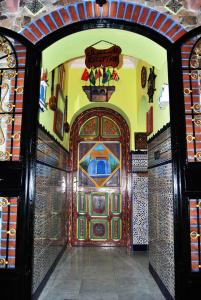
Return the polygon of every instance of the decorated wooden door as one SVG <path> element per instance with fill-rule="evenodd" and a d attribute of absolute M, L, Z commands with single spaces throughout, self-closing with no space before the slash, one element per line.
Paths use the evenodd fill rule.
<path fill-rule="evenodd" d="M 113 111 L 102 109 L 93 109 L 78 117 L 72 129 L 71 138 L 71 148 L 73 156 L 74 183 L 73 185 L 74 193 L 72 209 L 72 245 L 95 245 L 106 246 L 125 245 L 128 243 L 129 217 L 128 200 L 126 190 L 127 171 L 126 168 L 126 158 L 128 155 L 128 149 L 129 143 L 124 141 L 129 140 L 129 133 L 127 125 L 123 118 L 118 114 Z"/>

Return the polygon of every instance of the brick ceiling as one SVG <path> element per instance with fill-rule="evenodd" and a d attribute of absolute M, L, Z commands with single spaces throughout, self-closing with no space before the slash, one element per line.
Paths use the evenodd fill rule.
<path fill-rule="evenodd" d="M 80 0 L 0 0 L 0 26 L 8 28 L 18 32 L 32 21 L 37 19 L 42 16 L 54 10 L 63 6 L 77 2 L 80 2 Z M 201 25 L 201 0 L 146 0 L 130 0 L 126 2 L 134 2 L 139 4 L 143 4 L 149 7 L 153 8 L 170 16 L 174 19 L 181 23 L 188 30 L 190 30 Z"/>

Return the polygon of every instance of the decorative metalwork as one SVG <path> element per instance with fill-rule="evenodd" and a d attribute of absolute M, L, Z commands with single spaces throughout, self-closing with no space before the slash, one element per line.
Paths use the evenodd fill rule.
<path fill-rule="evenodd" d="M 6 161 L 10 159 L 11 156 L 12 158 L 12 154 L 7 151 L 3 152 L 4 151 L 0 151 L 0 161 Z"/>
<path fill-rule="evenodd" d="M 197 152 L 195 156 L 194 157 L 199 161 L 201 161 L 201 152 Z"/>
<path fill-rule="evenodd" d="M 17 220 L 17 216 L 18 198 L 16 197 L 0 197 L 0 268 L 15 268 L 15 258 L 16 236 Z"/>
<path fill-rule="evenodd" d="M 15 236 L 16 234 L 16 230 L 12 228 L 12 230 L 11 228 L 8 232 L 7 230 L 7 234 L 9 234 L 11 236 Z"/>
<path fill-rule="evenodd" d="M 194 40 L 191 40 L 189 45 L 185 44 L 182 50 L 182 58 L 183 80 L 183 84 L 184 88 L 183 90 L 185 102 L 186 128 L 187 152 L 187 158 L 188 162 L 201 162 L 201 108 L 201 38 L 197 37 L 197 41 L 193 47 Z M 187 50 L 191 48 L 191 51 Z"/>
<path fill-rule="evenodd" d="M 8 260 L 7 262 L 4 258 L 0 258 L 0 265 L 4 265 L 8 264 Z"/>
<path fill-rule="evenodd" d="M 201 199 L 189 199 L 189 206 L 190 226 L 190 237 L 191 245 L 190 243 L 191 251 L 191 268 L 192 272 L 201 272 L 201 224 L 200 220 L 201 216 Z"/>
<path fill-rule="evenodd" d="M 192 92 L 193 91 L 188 88 L 185 88 L 184 90 L 184 94 L 187 95 L 191 94 Z"/>
<path fill-rule="evenodd" d="M 192 110 L 193 108 L 194 112 L 200 112 L 201 106 L 201 105 L 197 103 L 195 104 L 192 106 L 191 107 Z"/>
<path fill-rule="evenodd" d="M 7 198 L 3 197 L 0 197 L 0 209 L 3 207 L 8 207 L 6 206 L 10 205 L 10 203 Z"/>
<path fill-rule="evenodd" d="M 201 125 L 201 121 L 198 117 L 194 117 L 196 118 L 192 119 L 192 122 L 194 122 L 196 126 L 200 126 Z"/>
<path fill-rule="evenodd" d="M 196 239 L 200 236 L 197 232 L 193 231 L 190 233 L 190 235 L 192 239 Z"/>
<path fill-rule="evenodd" d="M 21 128 L 21 124 L 23 104 L 23 100 L 24 86 L 23 86 L 25 70 L 26 50 L 20 43 L 16 42 L 13 43 L 13 41 L 4 36 L 0 36 L 0 161 L 7 161 L 20 160 L 20 148 Z"/>
<path fill-rule="evenodd" d="M 191 135 L 189 135 L 186 137 L 187 141 L 187 142 L 191 142 L 196 139 L 195 138 L 195 137 Z"/>

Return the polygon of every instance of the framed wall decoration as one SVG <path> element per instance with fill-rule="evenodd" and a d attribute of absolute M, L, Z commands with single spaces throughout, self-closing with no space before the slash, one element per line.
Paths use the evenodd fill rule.
<path fill-rule="evenodd" d="M 149 97 L 149 103 L 153 103 L 153 97 L 156 90 L 155 85 L 155 80 L 157 76 L 155 73 L 154 69 L 154 65 L 151 69 L 150 67 L 150 73 L 148 79 L 148 89 L 147 93 Z"/>
<path fill-rule="evenodd" d="M 58 68 L 58 74 L 59 78 L 58 78 L 59 80 L 58 81 L 61 89 L 64 93 L 65 85 L 65 69 L 64 64 L 61 64 Z"/>
<path fill-rule="evenodd" d="M 135 150 L 142 150 L 147 149 L 147 133 L 145 132 L 136 132 L 135 135 Z"/>
<path fill-rule="evenodd" d="M 66 103 L 66 99 L 63 94 L 63 92 L 60 86 L 60 84 L 57 84 L 56 89 L 56 109 L 54 113 L 54 128 L 53 126 L 54 131 L 61 140 L 63 140 L 64 134 L 64 116 L 66 108 L 65 109 Z"/>
<path fill-rule="evenodd" d="M 153 131 L 153 106 L 151 106 L 149 110 L 146 114 L 146 131 L 148 137 Z"/>
<path fill-rule="evenodd" d="M 141 70 L 141 87 L 144 88 L 145 88 L 147 80 L 147 70 L 145 66 L 143 66 Z"/>
<path fill-rule="evenodd" d="M 48 79 L 47 81 L 47 68 L 45 71 L 42 67 L 41 74 L 40 88 L 39 103 L 40 111 L 44 112 L 47 108 L 46 99 L 46 92 L 48 84 L 47 83 Z"/>

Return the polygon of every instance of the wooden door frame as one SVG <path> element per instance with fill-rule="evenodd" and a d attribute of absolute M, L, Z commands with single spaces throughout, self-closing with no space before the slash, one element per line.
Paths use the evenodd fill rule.
<path fill-rule="evenodd" d="M 121 136 L 119 140 L 122 146 L 122 178 L 127 178 L 121 182 L 126 182 L 122 187 L 125 199 L 126 199 L 126 214 L 125 221 L 127 220 L 126 224 L 124 224 L 126 232 L 126 237 L 125 246 L 130 247 L 132 246 L 132 234 L 131 230 L 132 212 L 132 204 L 131 199 L 128 192 L 128 181 L 129 171 L 131 167 L 130 152 L 130 132 L 129 127 L 126 121 L 123 116 L 111 108 L 99 107 L 88 109 L 79 114 L 74 121 L 71 127 L 70 136 L 70 156 L 71 160 L 72 180 L 73 180 L 74 176 L 77 176 L 77 147 L 80 142 L 86 140 L 88 141 L 89 139 L 80 138 L 79 134 L 79 130 L 82 125 L 89 119 L 94 116 L 99 114 L 103 114 L 108 117 L 115 121 L 119 127 L 121 132 Z M 76 194 L 73 188 L 73 181 L 72 183 L 72 200 L 69 213 L 71 218 L 69 229 L 70 244 L 71 242 L 72 246 L 75 242 L 73 239 L 73 230 L 75 230 L 72 217 L 75 212 L 73 202 L 76 198 Z M 97 242 L 90 242 L 91 245 L 97 246 Z M 91 139 L 91 141 L 99 141 L 96 137 L 95 139 Z M 110 137 L 109 139 L 105 138 L 104 141 L 111 141 Z M 85 243 L 79 243 L 83 245 Z"/>

